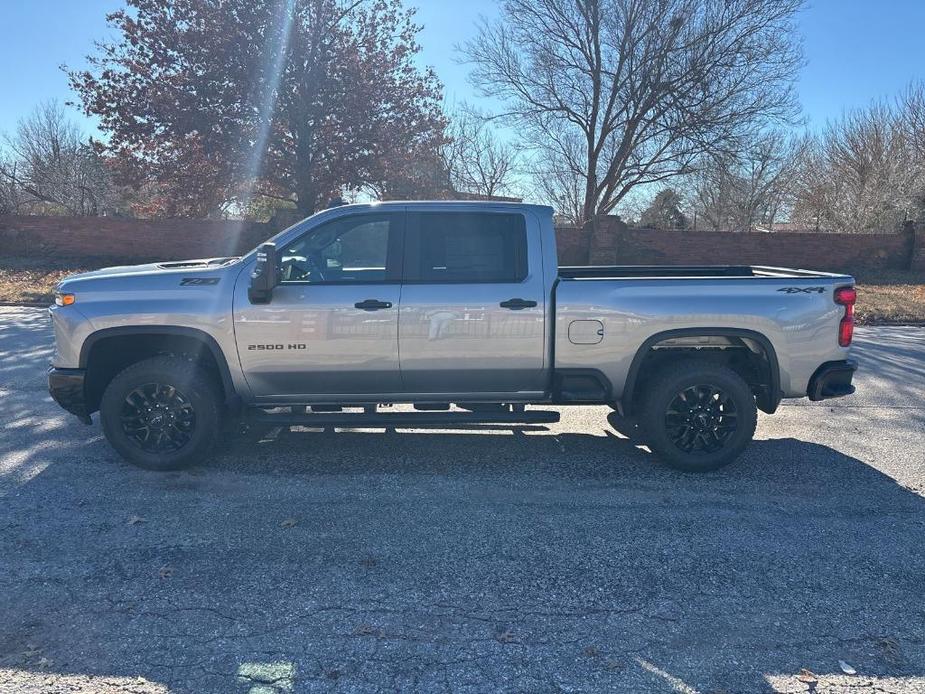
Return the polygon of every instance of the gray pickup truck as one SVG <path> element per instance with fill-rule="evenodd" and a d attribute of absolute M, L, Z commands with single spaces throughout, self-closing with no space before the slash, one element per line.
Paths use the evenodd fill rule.
<path fill-rule="evenodd" d="M 618 410 L 617 420 L 669 464 L 689 472 L 715 469 L 732 461 L 753 438 L 758 410 L 773 414 L 782 398 L 824 399 L 850 394 L 856 363 L 848 357 L 853 328 L 854 280 L 846 275 L 753 266 L 658 266 L 558 267 L 552 209 L 543 206 L 461 202 L 400 202 L 343 206 L 321 212 L 289 228 L 246 256 L 109 268 L 68 277 L 57 288 L 52 318 L 57 346 L 47 380 L 54 400 L 88 424 L 97 410 L 108 442 L 126 459 L 147 469 L 175 469 L 204 460 L 227 424 L 323 427 L 445 427 L 477 423 L 530 424 L 557 422 L 559 412 L 534 406 L 606 404 Z"/>

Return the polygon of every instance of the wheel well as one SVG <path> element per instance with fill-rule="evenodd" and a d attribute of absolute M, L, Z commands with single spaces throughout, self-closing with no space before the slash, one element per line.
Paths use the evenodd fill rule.
<path fill-rule="evenodd" d="M 643 345 L 632 364 L 621 405 L 624 415 L 631 414 L 645 392 L 649 382 L 669 364 L 684 359 L 697 359 L 721 364 L 735 371 L 751 388 L 755 395 L 758 408 L 767 413 L 774 413 L 780 400 L 779 377 L 777 360 L 773 348 L 767 340 L 758 334 L 742 333 L 717 334 L 711 333 L 686 332 L 675 336 L 669 334 L 652 339 Z"/>
<path fill-rule="evenodd" d="M 219 361 L 203 335 L 145 332 L 103 336 L 92 341 L 81 360 L 86 370 L 84 390 L 89 413 L 98 410 L 103 392 L 114 377 L 127 367 L 142 360 L 161 355 L 172 355 L 181 356 L 195 363 L 212 376 L 221 390 L 223 398 L 227 400 L 229 394 L 226 376 L 227 365 Z"/>

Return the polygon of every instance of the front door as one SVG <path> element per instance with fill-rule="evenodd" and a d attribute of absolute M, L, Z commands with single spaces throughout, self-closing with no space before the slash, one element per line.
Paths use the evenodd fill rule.
<path fill-rule="evenodd" d="M 409 213 L 405 248 L 405 280 L 399 324 L 402 379 L 407 392 L 466 396 L 519 394 L 525 399 L 546 389 L 545 298 L 539 230 L 532 216 L 503 212 L 462 212 L 458 208 L 445 211 Z"/>
<path fill-rule="evenodd" d="M 278 249 L 282 267 L 281 280 L 268 304 L 252 306 L 246 298 L 246 286 L 236 292 L 234 317 L 236 341 L 245 377 L 255 396 L 266 401 L 296 399 L 308 402 L 337 400 L 330 396 L 388 393 L 401 391 L 398 349 L 398 317 L 401 288 L 400 271 L 404 216 L 402 212 L 352 214 L 326 222 Z M 246 275 L 239 284 L 247 284 Z"/>

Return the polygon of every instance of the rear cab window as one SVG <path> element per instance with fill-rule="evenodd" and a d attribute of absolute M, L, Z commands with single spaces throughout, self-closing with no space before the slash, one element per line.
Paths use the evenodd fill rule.
<path fill-rule="evenodd" d="M 525 218 L 522 214 L 483 212 L 449 212 L 416 212 L 409 214 L 406 243 L 405 281 L 424 283 L 520 283 L 527 277 L 527 246 Z"/>

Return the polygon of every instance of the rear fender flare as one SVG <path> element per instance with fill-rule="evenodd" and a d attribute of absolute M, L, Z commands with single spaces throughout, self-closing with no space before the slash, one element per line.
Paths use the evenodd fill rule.
<path fill-rule="evenodd" d="M 633 397 L 641 367 L 646 355 L 655 344 L 668 339 L 696 336 L 717 337 L 733 337 L 749 339 L 759 344 L 766 354 L 769 367 L 769 392 L 767 398 L 759 398 L 759 408 L 770 414 L 776 411 L 782 396 L 780 385 L 780 367 L 776 352 L 770 340 L 763 334 L 747 329 L 710 327 L 706 328 L 688 328 L 669 330 L 657 333 L 647 338 L 637 350 L 628 372 L 620 402 L 621 413 L 626 417 L 634 413 L 635 404 Z"/>

